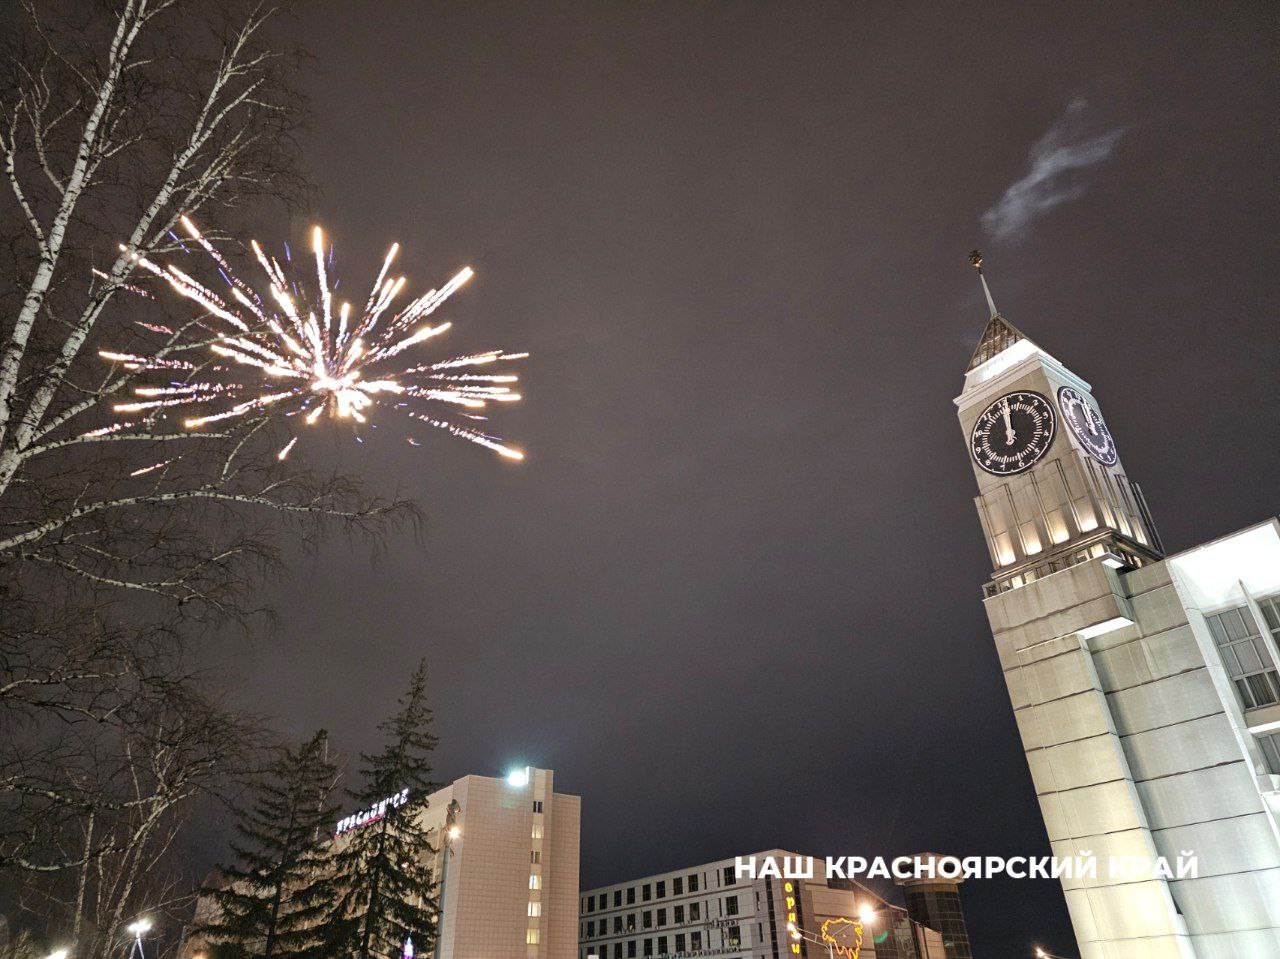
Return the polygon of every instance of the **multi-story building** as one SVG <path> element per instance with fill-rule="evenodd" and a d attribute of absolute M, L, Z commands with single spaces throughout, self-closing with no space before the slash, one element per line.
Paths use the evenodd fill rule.
<path fill-rule="evenodd" d="M 922 925 L 938 931 L 941 937 L 946 959 L 974 959 L 962 907 L 959 887 L 963 880 L 958 878 L 948 879 L 943 874 L 944 870 L 935 867 L 933 875 L 897 879 L 896 883 L 904 888 L 907 912 L 910 918 Z M 947 857 L 930 852 L 916 858 L 923 860 L 931 860 L 938 867 Z"/>
<path fill-rule="evenodd" d="M 436 837 L 441 913 L 435 959 L 573 959 L 576 953 L 579 870 L 580 797 L 553 792 L 553 771 L 528 767 L 502 779 L 470 775 L 431 795 L 426 812 Z"/>
<path fill-rule="evenodd" d="M 1231 959 L 1280 956 L 1280 657 L 1280 524 L 1275 519 L 1167 557 L 1141 491 L 1128 476 L 1089 385 L 998 314 L 982 279 L 991 313 L 956 402 L 980 494 L 975 500 L 995 571 L 983 589 L 985 605 L 1051 844 L 1058 857 L 1094 854 L 1098 875 L 1065 877 L 1062 883 L 1083 959 Z M 1187 854 L 1197 857 L 1197 875 L 1170 876 L 1165 867 Z"/>
<path fill-rule="evenodd" d="M 576 956 L 579 871 L 580 797 L 555 792 L 553 771 L 527 767 L 502 778 L 468 775 L 429 795 L 419 814 L 431 844 L 422 854 L 432 859 L 435 888 L 423 891 L 439 897 L 438 937 L 432 942 L 416 942 L 418 959 L 572 959 Z M 352 830 L 369 827 L 390 807 L 409 797 L 395 796 L 379 806 L 343 817 L 336 825 L 334 842 L 341 843 Z M 194 935 L 183 944 L 182 959 L 195 959 L 207 947 Z M 197 906 L 197 924 L 212 920 L 213 901 L 204 896 Z"/>
<path fill-rule="evenodd" d="M 721 957 L 725 959 L 826 959 L 829 947 L 822 943 L 823 931 L 844 957 L 859 954 L 864 959 L 947 959 L 940 933 L 913 921 L 903 908 L 889 903 L 854 881 L 824 878 L 816 868 L 814 878 L 738 878 L 737 856 L 582 892 L 579 908 L 579 959 L 682 959 L 686 957 Z M 775 849 L 740 858 L 781 862 L 801 859 L 797 853 Z"/>

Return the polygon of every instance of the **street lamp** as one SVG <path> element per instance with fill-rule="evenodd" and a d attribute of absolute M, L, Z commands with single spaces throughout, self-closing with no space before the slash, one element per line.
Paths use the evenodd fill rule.
<path fill-rule="evenodd" d="M 865 926 L 873 925 L 877 916 L 876 910 L 868 903 L 864 903 L 859 906 L 858 912 L 860 922 Z"/>
<path fill-rule="evenodd" d="M 1058 956 L 1047 951 L 1040 947 L 1036 946 L 1034 949 L 1034 953 L 1035 959 L 1065 959 L 1065 957 Z"/>

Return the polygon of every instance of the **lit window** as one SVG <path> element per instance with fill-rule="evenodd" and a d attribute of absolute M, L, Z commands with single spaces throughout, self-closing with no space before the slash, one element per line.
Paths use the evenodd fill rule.
<path fill-rule="evenodd" d="M 528 917 L 537 917 L 541 915 L 541 903 L 537 901 L 530 901 L 528 905 Z"/>
<path fill-rule="evenodd" d="M 530 876 L 529 889 L 541 889 L 540 876 L 537 874 L 531 874 Z"/>
<path fill-rule="evenodd" d="M 532 825 L 532 839 L 543 839 L 543 826 L 539 822 Z"/>
<path fill-rule="evenodd" d="M 1217 645 L 1223 664 L 1235 686 L 1242 705 L 1248 709 L 1280 702 L 1280 675 L 1254 620 L 1247 607 L 1238 607 L 1206 617 L 1206 621 Z"/>
<path fill-rule="evenodd" d="M 527 930 L 527 935 L 526 942 L 530 945 L 536 945 L 540 942 L 539 930 L 535 928 L 531 928 Z"/>

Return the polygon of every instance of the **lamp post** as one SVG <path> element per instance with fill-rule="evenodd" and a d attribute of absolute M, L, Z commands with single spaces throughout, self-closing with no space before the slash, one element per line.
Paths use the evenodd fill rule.
<path fill-rule="evenodd" d="M 443 845 L 437 916 L 437 926 L 433 954 L 434 959 L 439 959 L 442 946 L 442 937 L 439 925 L 444 912 L 449 861 L 454 854 L 453 843 L 461 837 L 463 831 L 457 821 L 461 808 L 456 799 L 452 799 L 446 809 L 446 817 L 443 830 Z"/>

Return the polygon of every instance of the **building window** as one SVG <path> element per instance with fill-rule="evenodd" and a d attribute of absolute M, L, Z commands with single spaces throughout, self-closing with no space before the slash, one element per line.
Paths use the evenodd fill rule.
<path fill-rule="evenodd" d="M 540 889 L 541 887 L 540 876 L 537 874 L 530 874 L 529 888 L 532 890 Z"/>
<path fill-rule="evenodd" d="M 626 891 L 626 903 L 630 905 L 635 903 L 635 887 L 629 887 Z"/>
<path fill-rule="evenodd" d="M 1274 775 L 1280 775 L 1280 732 L 1267 734 L 1261 734 L 1256 737 L 1258 744 L 1265 757 L 1269 772 Z"/>
<path fill-rule="evenodd" d="M 667 912 L 665 908 L 659 908 L 657 911 L 657 923 L 658 927 L 664 927 L 667 922 Z"/>
<path fill-rule="evenodd" d="M 594 912 L 595 906 L 595 900 L 594 896 L 588 896 L 586 899 L 586 913 Z M 531 884 L 531 888 L 536 888 L 536 887 Z M 531 877 L 532 879 L 537 877 Z"/>
<path fill-rule="evenodd" d="M 599 896 L 599 908 L 604 911 L 607 907 L 607 894 L 601 893 Z"/>
<path fill-rule="evenodd" d="M 646 902 L 651 900 L 651 884 L 644 884 L 642 887 L 642 901 Z"/>
<path fill-rule="evenodd" d="M 540 851 L 535 850 L 530 852 L 531 860 L 531 864 L 540 864 Z"/>
<path fill-rule="evenodd" d="M 675 949 L 676 953 L 681 953 L 685 951 L 686 945 L 686 937 L 684 933 L 680 933 L 675 935 Z"/>
<path fill-rule="evenodd" d="M 649 938 L 644 939 L 643 955 L 650 958 L 653 954 L 653 940 Z"/>
<path fill-rule="evenodd" d="M 689 915 L 690 921 L 695 922 L 700 920 L 700 903 L 696 902 L 689 903 Z"/>
<path fill-rule="evenodd" d="M 628 931 L 634 931 L 636 927 L 635 925 L 636 921 L 636 913 L 628 913 L 626 919 L 626 927 Z"/>
<path fill-rule="evenodd" d="M 688 878 L 688 891 L 691 893 L 695 893 L 699 890 L 698 875 L 696 874 L 691 874 Z"/>
<path fill-rule="evenodd" d="M 628 959 L 635 959 L 636 955 L 636 942 L 634 939 L 627 942 L 627 955 Z"/>
<path fill-rule="evenodd" d="M 652 910 L 645 910 L 642 915 L 642 927 L 646 929 L 652 928 Z"/>
<path fill-rule="evenodd" d="M 535 928 L 530 928 L 527 931 L 526 943 L 530 945 L 536 945 L 540 942 L 539 930 Z"/>
<path fill-rule="evenodd" d="M 656 884 L 656 898 L 661 898 L 665 897 L 666 891 L 666 885 L 665 881 L 658 881 Z"/>
<path fill-rule="evenodd" d="M 613 905 L 615 909 L 622 905 L 622 890 L 615 890 L 613 896 Z"/>
<path fill-rule="evenodd" d="M 532 826 L 531 838 L 536 840 L 543 839 L 543 825 L 540 823 L 534 823 Z"/>
<path fill-rule="evenodd" d="M 659 936 L 657 940 L 657 951 L 660 956 L 665 956 L 667 953 L 667 936 Z"/>
<path fill-rule="evenodd" d="M 1226 669 L 1235 686 L 1244 708 L 1248 709 L 1280 702 L 1280 678 L 1265 642 L 1246 606 L 1207 616 L 1206 620 Z"/>
<path fill-rule="evenodd" d="M 690 932 L 690 947 L 692 951 L 699 951 L 702 947 L 702 933 L 699 931 Z"/>
<path fill-rule="evenodd" d="M 674 916 L 673 920 L 675 924 L 680 924 L 684 922 L 684 905 L 678 905 L 674 907 Z"/>
<path fill-rule="evenodd" d="M 728 866 L 723 868 L 723 885 L 731 885 L 736 884 L 735 866 Z"/>
<path fill-rule="evenodd" d="M 737 896 L 729 896 L 725 898 L 725 915 L 730 916 L 735 916 L 739 913 Z"/>
<path fill-rule="evenodd" d="M 528 905 L 528 917 L 539 917 L 541 914 L 541 903 L 537 901 L 530 901 Z"/>
<path fill-rule="evenodd" d="M 672 881 L 672 894 L 677 896 L 683 894 L 683 877 L 675 877 Z"/>
<path fill-rule="evenodd" d="M 735 949 L 740 948 L 741 944 L 741 938 L 740 927 L 736 926 L 731 926 L 726 929 L 724 936 L 724 940 L 726 948 Z"/>
<path fill-rule="evenodd" d="M 595 924 L 594 920 L 588 920 L 586 927 L 586 937 L 589 938 L 594 937 L 595 933 Z"/>
<path fill-rule="evenodd" d="M 613 934 L 619 934 L 623 931 L 622 922 L 622 917 L 619 915 L 613 917 Z"/>
<path fill-rule="evenodd" d="M 623 949 L 621 941 L 614 944 L 613 951 L 614 959 L 622 959 Z"/>
<path fill-rule="evenodd" d="M 543 813 L 543 801 L 535 800 L 532 805 L 534 813 Z"/>

